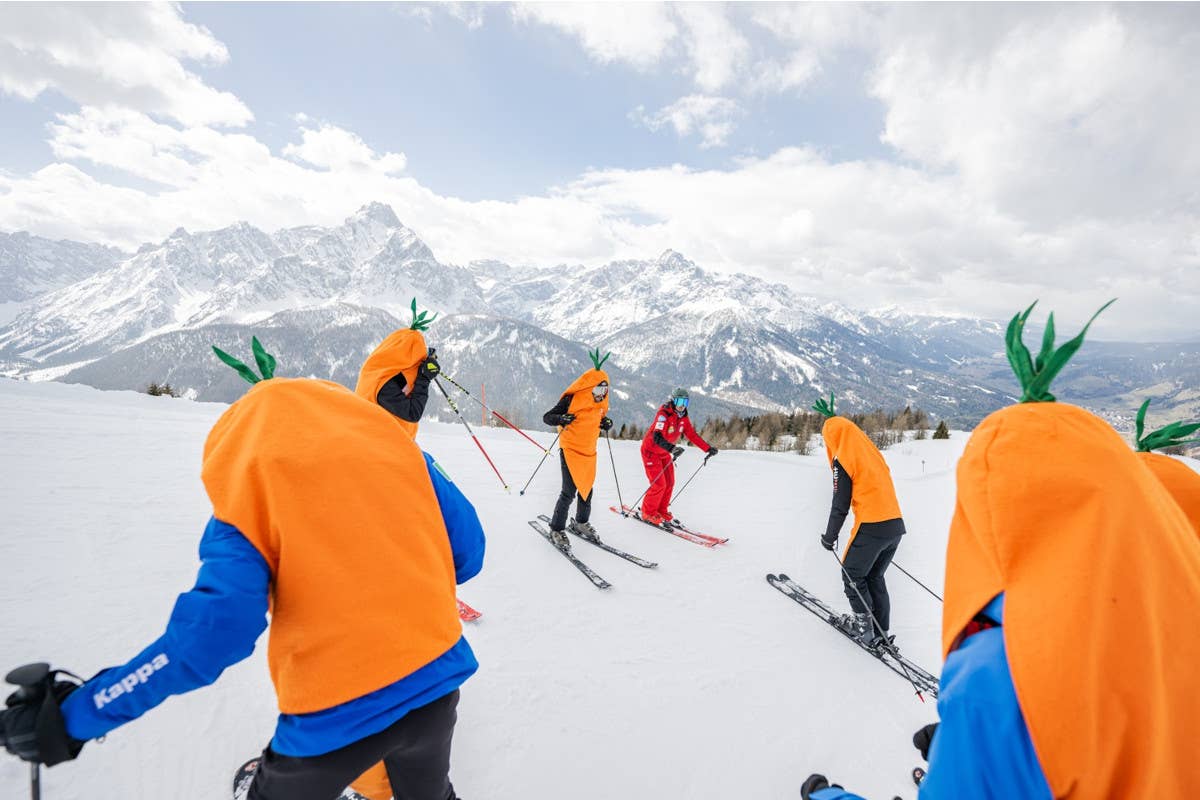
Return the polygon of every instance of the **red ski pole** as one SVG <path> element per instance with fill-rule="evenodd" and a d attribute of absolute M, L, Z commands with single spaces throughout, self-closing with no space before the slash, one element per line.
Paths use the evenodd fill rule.
<path fill-rule="evenodd" d="M 483 446 L 474 433 L 469 424 L 463 416 L 454 402 L 446 392 L 442 386 L 439 380 L 435 377 L 433 381 L 445 398 L 452 410 L 468 431 L 469 434 L 501 482 L 505 491 L 510 491 L 509 487 Z"/>
<path fill-rule="evenodd" d="M 548 455 L 550 451 L 528 435 L 498 412 L 492 409 L 483 401 L 475 397 L 464 387 L 451 377 L 442 373 L 440 377 L 443 377 L 470 398 L 481 405 L 484 410 L 497 418 L 504 424 L 511 428 L 540 449 L 543 453 Z"/>

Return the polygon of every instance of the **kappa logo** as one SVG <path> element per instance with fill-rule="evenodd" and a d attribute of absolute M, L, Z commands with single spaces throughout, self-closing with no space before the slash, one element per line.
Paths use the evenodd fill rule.
<path fill-rule="evenodd" d="M 149 662 L 143 664 L 117 682 L 106 688 L 102 688 L 92 696 L 97 709 L 102 708 L 122 695 L 132 693 L 140 684 L 145 684 L 153 674 L 169 664 L 169 661 L 165 653 L 160 653 L 152 658 Z"/>

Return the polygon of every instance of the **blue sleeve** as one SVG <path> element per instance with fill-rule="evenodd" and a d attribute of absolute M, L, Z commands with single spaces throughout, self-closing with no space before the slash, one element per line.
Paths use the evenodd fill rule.
<path fill-rule="evenodd" d="M 811 800 L 865 800 L 861 796 L 837 787 L 830 787 L 830 788 L 819 790 L 810 794 Z"/>
<path fill-rule="evenodd" d="M 931 745 L 928 772 L 920 787 L 919 800 L 1000 800 L 1010 798 L 1029 800 L 1053 800 L 1046 778 L 1038 760 L 1016 696 L 1007 659 L 1002 628 L 993 628 L 973 635 L 948 657 L 943 668 L 938 705 L 940 723 Z"/>
<path fill-rule="evenodd" d="M 263 557 L 235 527 L 211 518 L 200 543 L 201 566 L 195 587 L 178 597 L 164 634 L 125 665 L 104 670 L 69 696 L 62 705 L 68 733 L 80 741 L 97 738 L 145 713 L 172 695 L 181 694 L 211 684 L 228 667 L 248 657 L 267 623 L 270 571 Z"/>
<path fill-rule="evenodd" d="M 424 453 L 428 471 L 436 493 L 442 515 L 448 532 L 456 570 L 457 583 L 462 584 L 479 573 L 482 567 L 485 549 L 485 536 L 477 514 L 473 506 L 428 453 Z"/>

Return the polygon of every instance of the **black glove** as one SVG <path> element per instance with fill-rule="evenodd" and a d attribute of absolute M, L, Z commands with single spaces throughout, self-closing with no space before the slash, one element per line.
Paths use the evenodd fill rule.
<path fill-rule="evenodd" d="M 706 456 L 706 460 L 718 454 L 719 452 L 718 448 L 710 446 L 707 452 Z"/>
<path fill-rule="evenodd" d="M 22 686 L 8 697 L 5 710 L 0 713 L 0 743 L 11 753 L 26 761 L 52 766 L 76 758 L 85 743 L 68 736 L 60 708 L 61 702 L 81 684 L 58 677 L 71 674 L 51 669 L 46 663 L 25 665 L 8 673 L 8 681 Z"/>
<path fill-rule="evenodd" d="M 928 753 L 930 748 L 939 723 L 935 722 L 927 725 L 920 729 L 913 735 L 912 740 L 914 747 L 919 750 L 923 759 L 928 761 Z"/>
<path fill-rule="evenodd" d="M 844 788 L 837 784 L 830 784 L 825 776 L 820 774 L 814 773 L 805 780 L 801 787 L 801 794 L 802 800 L 810 800 L 811 794 L 822 789 L 831 788 Z"/>
<path fill-rule="evenodd" d="M 679 446 L 674 446 L 671 451 L 673 461 L 682 455 L 683 455 L 685 451 L 683 447 Z"/>
<path fill-rule="evenodd" d="M 603 431 L 607 431 L 611 429 L 614 424 L 612 419 L 606 416 L 601 419 L 600 425 L 600 429 Z"/>
<path fill-rule="evenodd" d="M 440 373 L 440 367 L 436 355 L 436 350 L 431 347 L 426 358 L 420 366 L 418 376 L 430 380 L 437 377 Z"/>
<path fill-rule="evenodd" d="M 554 424 L 565 427 L 575 420 L 575 415 L 568 413 L 558 415 L 558 417 Z"/>
<path fill-rule="evenodd" d="M 838 540 L 836 536 L 832 539 L 826 539 L 823 535 L 820 539 L 821 545 L 827 550 L 834 551 L 837 545 Z"/>

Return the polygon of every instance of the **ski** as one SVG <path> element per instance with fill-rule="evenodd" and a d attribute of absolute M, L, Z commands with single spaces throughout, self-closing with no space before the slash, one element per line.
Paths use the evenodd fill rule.
<path fill-rule="evenodd" d="M 666 524 L 662 525 L 656 525 L 643 519 L 638 511 L 625 506 L 610 506 L 610 510 L 622 516 L 634 519 L 658 530 L 666 532 L 691 542 L 710 548 L 728 542 L 728 540 L 699 533 L 683 527 Z"/>
<path fill-rule="evenodd" d="M 567 531 L 578 538 L 603 550 L 644 568 L 654 568 L 658 566 L 657 562 L 652 562 L 626 552 L 610 545 L 598 539 L 594 540 L 588 539 L 579 535 L 568 527 Z M 544 523 L 549 524 L 551 521 L 550 517 L 543 515 L 539 515 L 538 519 Z"/>
<path fill-rule="evenodd" d="M 939 679 L 903 656 L 891 651 L 873 649 L 846 633 L 837 623 L 840 615 L 828 605 L 789 578 L 786 574 L 768 574 L 765 579 L 773 587 L 824 621 L 860 648 L 880 661 L 897 674 L 913 681 L 919 689 L 929 692 L 935 699 L 938 694 Z"/>
<path fill-rule="evenodd" d="M 565 557 L 599 589 L 606 589 L 612 587 L 609 583 L 589 567 L 569 550 L 558 547 L 554 542 L 548 528 L 538 520 L 529 520 L 528 524 L 552 545 L 554 549 Z"/>
<path fill-rule="evenodd" d="M 458 613 L 461 621 L 468 622 L 478 620 L 483 614 L 464 602 L 460 599 L 457 600 Z"/>
<path fill-rule="evenodd" d="M 234 775 L 232 800 L 244 800 L 248 793 L 250 785 L 258 769 L 260 757 L 256 756 L 243 764 Z M 369 800 L 348 786 L 342 792 L 336 800 Z"/>

